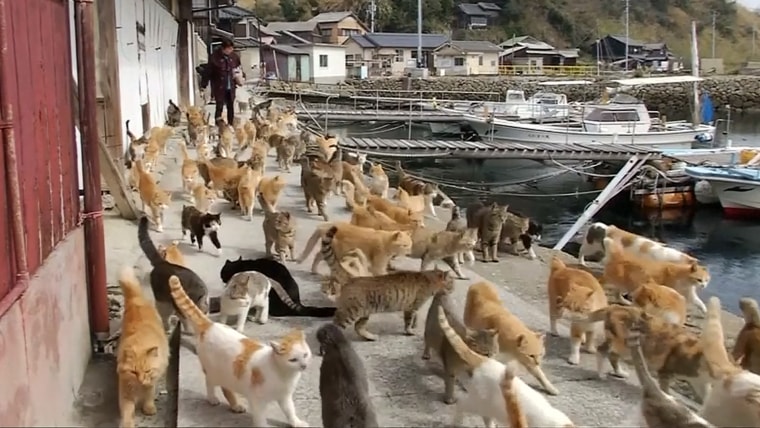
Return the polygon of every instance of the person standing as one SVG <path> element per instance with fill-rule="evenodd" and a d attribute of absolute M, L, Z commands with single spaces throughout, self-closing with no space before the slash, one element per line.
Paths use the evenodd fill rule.
<path fill-rule="evenodd" d="M 214 51 L 211 56 L 209 62 L 212 68 L 211 77 L 211 90 L 216 104 L 214 117 L 216 121 L 222 117 L 222 111 L 225 106 L 227 110 L 227 123 L 231 125 L 234 121 L 234 109 L 235 95 L 237 84 L 235 77 L 235 71 L 240 65 L 240 58 L 234 51 L 234 45 L 232 41 L 228 39 L 223 39 L 221 46 Z"/>

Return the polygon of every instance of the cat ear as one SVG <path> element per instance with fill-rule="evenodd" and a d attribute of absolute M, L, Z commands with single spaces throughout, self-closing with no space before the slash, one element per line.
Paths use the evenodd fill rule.
<path fill-rule="evenodd" d="M 270 341 L 269 344 L 272 348 L 275 354 L 280 355 L 284 354 L 284 350 L 279 342 L 275 341 Z"/>
<path fill-rule="evenodd" d="M 157 357 L 158 355 L 158 348 L 159 347 L 155 346 L 147 350 L 146 355 L 152 357 Z"/>
<path fill-rule="evenodd" d="M 521 334 L 517 336 L 516 341 L 518 347 L 519 347 L 525 344 L 526 338 L 524 334 Z"/>
<path fill-rule="evenodd" d="M 282 213 L 283 217 L 287 218 L 288 219 L 292 218 L 291 217 L 291 213 L 288 211 L 283 211 Z"/>
<path fill-rule="evenodd" d="M 540 340 L 544 340 L 545 337 L 545 333 L 543 332 L 535 332 L 535 336 Z"/>
<path fill-rule="evenodd" d="M 695 262 L 691 262 L 690 264 L 691 272 L 696 272 L 698 269 L 698 264 Z"/>
<path fill-rule="evenodd" d="M 243 260 L 242 257 L 243 256 L 239 256 L 238 260 L 236 261 L 242 261 Z"/>
<path fill-rule="evenodd" d="M 588 289 L 590 290 L 587 290 L 587 298 L 591 298 L 595 292 L 597 290 L 592 289 Z"/>

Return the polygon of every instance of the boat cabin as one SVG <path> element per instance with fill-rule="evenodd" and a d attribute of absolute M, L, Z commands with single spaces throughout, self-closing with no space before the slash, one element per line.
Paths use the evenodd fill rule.
<path fill-rule="evenodd" d="M 513 90 L 511 89 L 506 91 L 506 98 L 505 102 L 512 104 L 523 104 L 527 103 L 524 91 L 520 90 Z"/>
<path fill-rule="evenodd" d="M 536 104 L 568 105 L 568 104 L 566 95 L 550 92 L 537 92 L 530 98 L 529 103 Z"/>
<path fill-rule="evenodd" d="M 610 104 L 588 107 L 583 119 L 583 129 L 587 132 L 600 133 L 637 134 L 650 132 L 650 128 L 652 124 L 652 120 L 646 107 L 644 104 L 616 104 L 612 103 Z"/>

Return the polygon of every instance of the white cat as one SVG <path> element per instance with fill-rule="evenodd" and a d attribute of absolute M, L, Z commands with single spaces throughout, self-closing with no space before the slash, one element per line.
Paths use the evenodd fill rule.
<path fill-rule="evenodd" d="M 519 378 L 513 376 L 511 368 L 496 360 L 478 354 L 471 350 L 449 325 L 442 307 L 440 307 L 438 317 L 439 322 L 448 340 L 458 355 L 467 365 L 472 374 L 465 384 L 466 392 L 458 396 L 452 426 L 461 426 L 465 412 L 482 416 L 487 428 L 495 426 L 494 420 L 511 427 L 513 420 L 517 419 L 516 414 L 510 414 L 510 410 L 523 413 L 529 427 L 546 427 L 569 428 L 576 426 L 565 414 L 551 405 L 542 394 L 531 387 Z M 516 402 L 511 405 L 504 400 L 509 393 L 516 398 Z M 510 385 L 504 385 L 511 376 Z M 505 392 L 505 387 L 512 390 Z"/>
<path fill-rule="evenodd" d="M 196 341 L 197 354 L 205 376 L 208 402 L 217 406 L 220 402 L 216 394 L 216 386 L 220 387 L 233 412 L 242 413 L 246 410 L 238 401 L 236 393 L 244 396 L 247 400 L 254 427 L 268 426 L 265 418 L 267 406 L 272 402 L 277 402 L 287 419 L 289 425 L 295 427 L 309 427 L 308 423 L 297 417 L 293 400 L 293 394 L 303 372 L 313 357 L 302 330 L 293 330 L 278 340 L 267 343 L 262 343 L 248 337 L 226 325 L 212 322 L 186 295 L 177 276 L 172 276 L 169 281 L 172 296 L 180 312 L 192 323 Z"/>
<path fill-rule="evenodd" d="M 248 313 L 251 307 L 257 309 L 254 318 L 258 323 L 264 324 L 268 321 L 269 309 L 269 293 L 272 286 L 268 277 L 256 271 L 249 271 L 236 273 L 228 282 L 220 299 L 220 311 L 219 322 L 225 324 L 230 316 L 237 316 L 236 331 L 243 332 Z"/>

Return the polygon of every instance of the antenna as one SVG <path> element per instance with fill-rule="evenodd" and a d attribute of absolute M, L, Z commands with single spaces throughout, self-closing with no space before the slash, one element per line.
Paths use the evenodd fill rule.
<path fill-rule="evenodd" d="M 628 71 L 628 66 L 629 44 L 629 6 L 630 0 L 625 0 L 625 39 L 626 37 L 625 46 L 625 71 Z"/>

